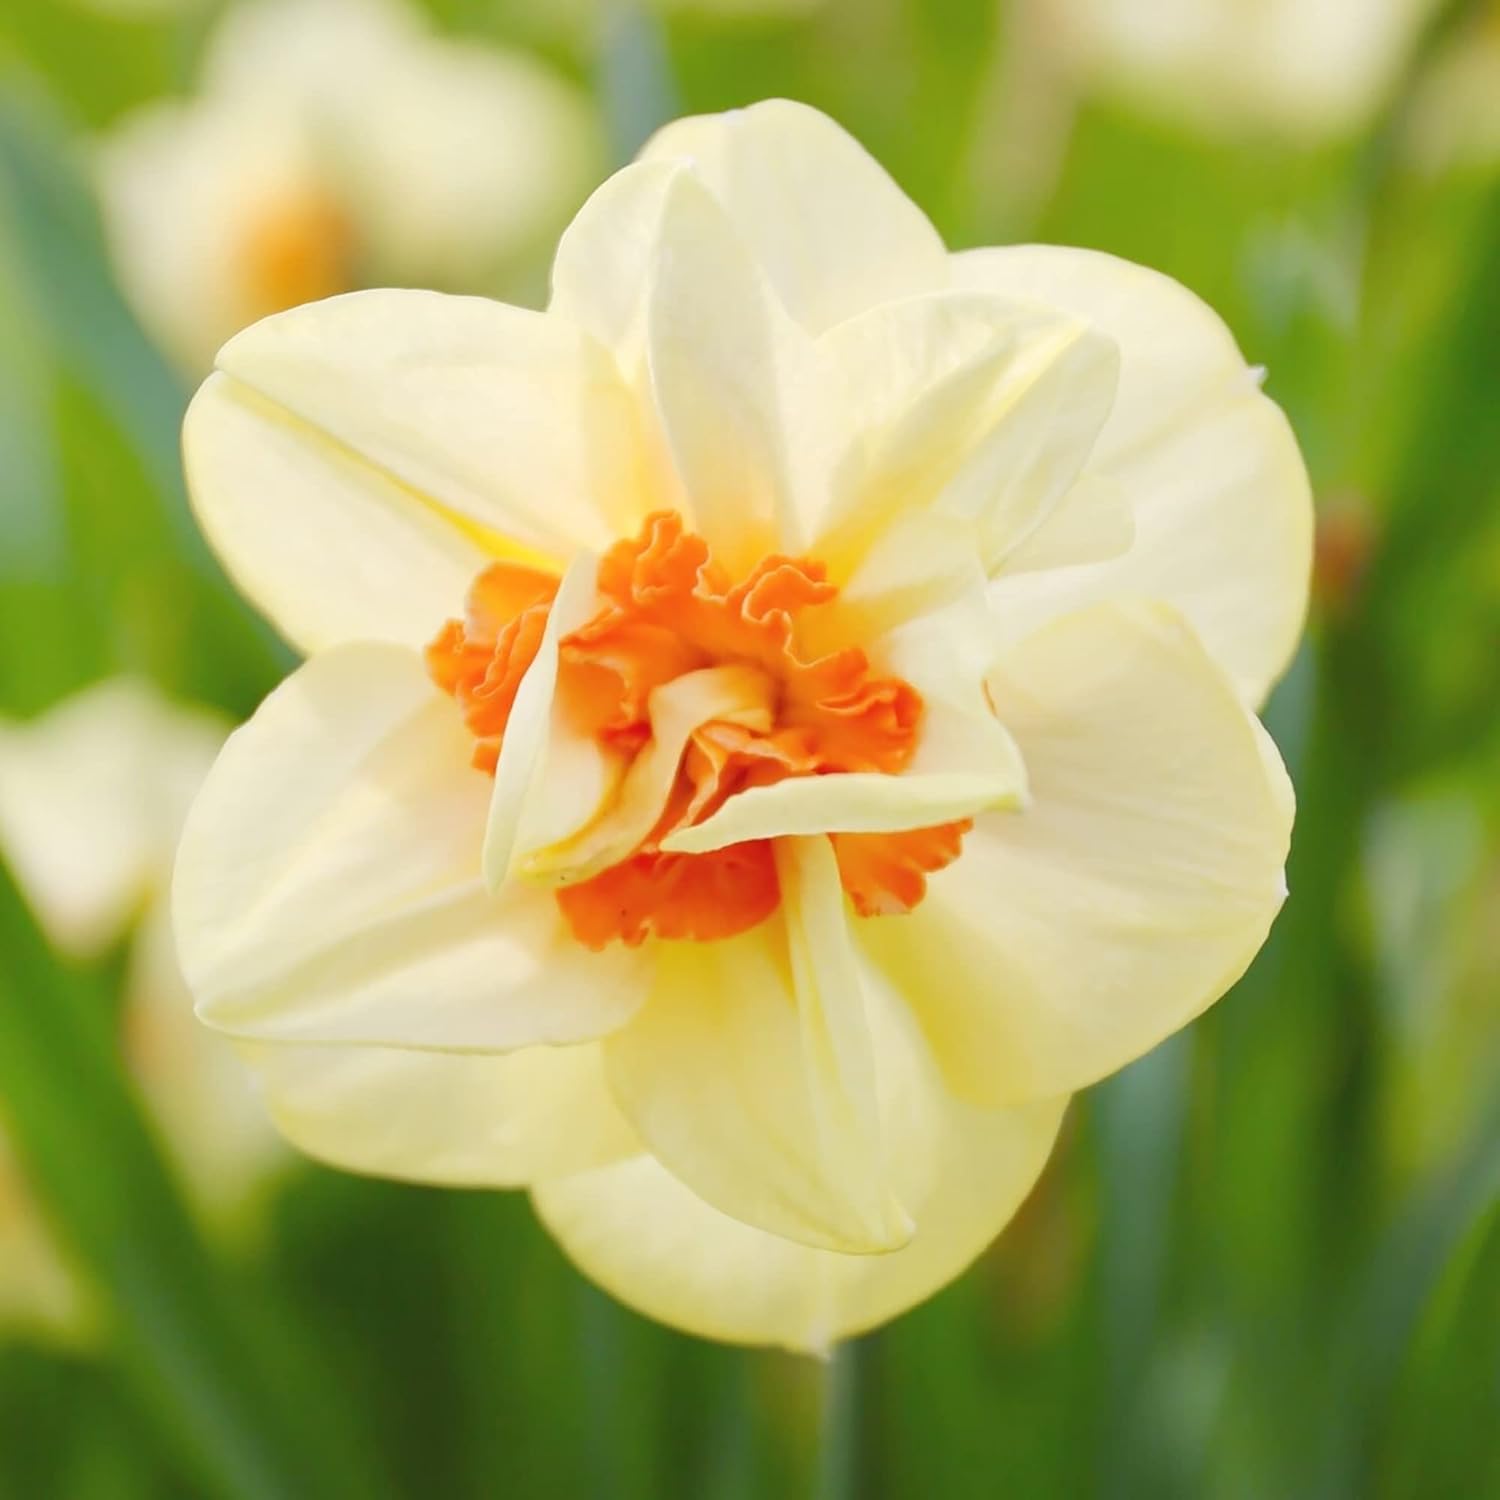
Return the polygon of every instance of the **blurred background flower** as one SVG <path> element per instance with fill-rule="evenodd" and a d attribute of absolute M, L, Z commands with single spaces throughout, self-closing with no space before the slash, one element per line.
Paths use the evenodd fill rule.
<path fill-rule="evenodd" d="M 585 98 L 533 57 L 436 36 L 398 0 L 252 0 L 226 14 L 210 39 L 191 99 L 148 105 L 126 117 L 100 145 L 99 170 L 106 229 L 121 281 L 145 324 L 190 371 L 206 368 L 215 349 L 233 332 L 270 312 L 361 286 L 406 285 L 525 291 L 528 255 L 545 259 L 551 240 L 593 182 L 601 158 Z"/>
<path fill-rule="evenodd" d="M 287 1159 L 231 1046 L 198 1024 L 178 967 L 167 910 L 168 883 L 183 819 L 228 729 L 218 715 L 173 704 L 147 682 L 123 678 L 99 683 L 26 723 L 0 720 L 0 849 L 37 921 L 59 954 L 72 963 L 97 962 L 122 942 L 119 1014 L 109 1018 L 121 1058 L 194 1205 L 220 1230 L 243 1231 L 270 1177 Z M 13 1163 L 0 1176 L 0 1232 L 17 1250 L 0 1258 L 0 1301 L 21 1312 L 36 1286 L 37 1309 L 52 1327 L 77 1321 L 84 1300 L 37 1219 L 34 1206 Z"/>
<path fill-rule="evenodd" d="M 1294 421 L 1321 509 L 1314 627 L 1267 713 L 1300 792 L 1287 904 L 1267 951 L 1213 1014 L 1078 1103 L 1048 1169 L 1012 1229 L 969 1275 L 828 1366 L 687 1341 L 622 1311 L 575 1276 L 524 1209 L 502 1196 L 402 1187 L 304 1167 L 271 1180 L 258 1236 L 205 1239 L 179 1203 L 115 1027 L 132 971 L 116 936 L 91 960 L 45 939 L 0 872 L 0 1265 L 18 1266 L 15 1229 L 68 1260 L 62 1303 L 86 1286 L 95 1334 L 84 1352 L 40 1344 L 10 1316 L 0 1346 L 0 1493 L 31 1497 L 506 1496 L 520 1497 L 989 1496 L 1001 1475 L 1019 1493 L 1110 1497 L 1471 1497 L 1499 1491 L 1500 1090 L 1496 873 L 1500 850 L 1500 422 L 1500 160 L 1492 146 L 1494 0 L 1066 3 L 1096 28 L 1071 50 L 1060 28 L 1066 0 L 824 0 L 818 4 L 538 6 L 537 0 L 410 0 L 394 70 L 433 56 L 510 60 L 558 85 L 609 162 L 624 161 L 664 118 L 785 94 L 819 105 L 855 132 L 955 245 L 1038 239 L 1107 249 L 1172 274 L 1217 307 Z M 217 342 L 104 246 L 102 155 L 141 110 L 243 118 L 243 71 L 272 15 L 229 0 L 30 0 L 0 8 L 0 715 L 27 723 L 92 684 L 126 674 L 239 722 L 286 671 L 289 658 L 237 602 L 192 536 L 176 456 L 187 384 Z M 437 103 L 393 143 L 377 110 L 348 127 L 347 84 L 374 49 L 350 46 L 321 77 L 330 110 L 278 103 L 254 130 L 337 206 L 354 234 L 304 240 L 363 274 L 541 299 L 550 230 L 419 266 L 418 243 L 465 236 L 519 169 L 489 147 L 435 163 Z M 409 147 L 425 159 L 414 188 L 465 211 L 427 224 L 385 202 L 361 228 L 372 181 L 411 182 Z M 263 55 L 251 94 L 307 100 L 306 72 Z M 563 222 L 603 170 L 544 168 Z M 579 137 L 561 124 L 529 160 L 564 160 Z M 161 237 L 195 218 L 166 195 L 154 212 Z M 237 188 L 219 201 L 227 223 L 256 197 Z M 50 1294 L 0 1291 L 31 1316 Z M 374 244 L 400 246 L 404 268 L 376 264 Z M 239 145 L 224 158 L 264 162 L 272 147 Z M 88 852 L 70 880 L 84 892 L 95 874 Z M 242 61 L 214 62 L 243 29 Z"/>
<path fill-rule="evenodd" d="M 1059 48 L 1085 85 L 1125 97 L 1148 111 L 1214 131 L 1272 130 L 1310 139 L 1347 135 L 1364 124 L 1391 90 L 1423 26 L 1441 0 L 1168 0 L 1039 0 L 1055 17 Z"/>

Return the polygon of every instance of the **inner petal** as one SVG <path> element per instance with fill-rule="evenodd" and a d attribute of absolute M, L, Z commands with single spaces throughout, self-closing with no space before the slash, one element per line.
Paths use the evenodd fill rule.
<path fill-rule="evenodd" d="M 907 768 L 916 752 L 924 714 L 923 699 L 907 680 L 874 674 L 863 648 L 849 644 L 819 655 L 803 646 L 803 617 L 836 597 L 819 562 L 771 555 L 734 582 L 673 511 L 649 516 L 638 536 L 614 545 L 599 562 L 596 612 L 560 639 L 556 699 L 561 712 L 619 771 L 612 793 L 590 820 L 554 844 L 525 852 L 516 868 L 525 878 L 555 885 L 561 910 L 581 943 L 598 949 L 617 939 L 632 946 L 647 938 L 714 940 L 748 930 L 774 913 L 781 898 L 772 838 L 750 838 L 704 852 L 674 852 L 663 842 L 711 817 L 741 793 L 791 779 L 832 775 L 895 776 Z M 458 702 L 475 742 L 474 763 L 493 774 L 518 688 L 538 651 L 558 589 L 553 575 L 503 561 L 492 565 L 474 582 L 464 616 L 447 622 L 426 652 L 430 676 Z M 907 911 L 923 897 L 926 875 L 957 858 L 967 821 L 933 827 L 832 836 L 841 879 L 861 916 Z"/>

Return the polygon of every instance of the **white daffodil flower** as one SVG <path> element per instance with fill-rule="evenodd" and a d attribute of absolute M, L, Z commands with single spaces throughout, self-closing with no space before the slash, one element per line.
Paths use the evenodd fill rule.
<path fill-rule="evenodd" d="M 579 201 L 596 166 L 598 147 L 589 110 L 577 90 L 528 56 L 433 34 L 396 0 L 256 0 L 229 10 L 208 48 L 195 98 L 150 105 L 124 123 L 99 149 L 98 177 L 106 226 L 119 277 L 144 324 L 188 369 L 200 374 L 224 339 L 256 319 L 301 302 L 369 284 L 485 285 L 552 235 Z"/>
<path fill-rule="evenodd" d="M 188 820 L 173 901 L 184 971 L 206 1021 L 243 1041 L 281 1130 L 312 1154 L 356 1170 L 466 1185 L 530 1185 L 541 1217 L 584 1271 L 638 1309 L 705 1335 L 815 1349 L 893 1316 L 956 1276 L 1004 1226 L 1045 1162 L 1068 1096 L 1147 1050 L 1221 996 L 1251 961 L 1283 899 L 1292 789 L 1254 710 L 1294 649 L 1305 609 L 1311 533 L 1308 481 L 1291 431 L 1215 314 L 1173 281 L 1099 253 L 1030 246 L 949 254 L 928 221 L 856 142 L 816 110 L 781 101 L 671 125 L 592 197 L 561 241 L 546 313 L 416 291 L 354 293 L 270 318 L 231 340 L 189 410 L 184 437 L 189 490 L 207 535 L 241 586 L 309 659 L 228 742 Z"/>

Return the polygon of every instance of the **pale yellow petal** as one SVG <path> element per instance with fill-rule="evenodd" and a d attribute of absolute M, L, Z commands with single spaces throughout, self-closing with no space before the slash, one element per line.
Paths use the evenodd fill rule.
<path fill-rule="evenodd" d="M 1104 561 L 1122 557 L 1134 543 L 1135 519 L 1120 485 L 1097 473 L 1087 473 L 1076 481 L 1028 536 L 1004 556 L 1001 568 L 1008 579 L 1025 572 L 1042 571 Z"/>
<path fill-rule="evenodd" d="M 643 356 L 644 323 L 647 289 L 659 255 L 662 218 L 669 191 L 685 168 L 672 162 L 638 162 L 614 174 L 588 198 L 560 240 L 552 268 L 552 292 L 548 311 L 586 331 L 614 353 L 625 375 L 633 378 Z"/>
<path fill-rule="evenodd" d="M 783 888 L 783 912 L 745 935 L 709 943 L 663 943 L 650 998 L 638 1017 L 605 1044 L 609 1074 L 617 1099 L 649 1150 L 707 1201 L 743 1221 L 803 1243 L 856 1251 L 891 1249 L 906 1239 L 906 1219 L 889 1192 L 875 1112 L 864 995 L 850 951 L 836 866 L 826 839 L 789 841 L 777 862 Z"/>
<path fill-rule="evenodd" d="M 474 1187 L 509 1187 L 614 1161 L 639 1150 L 639 1145 L 608 1094 L 599 1044 L 528 1048 L 500 1055 L 434 1053 L 394 1048 L 241 1044 L 239 1050 L 254 1073 L 273 1121 L 288 1140 L 312 1156 L 346 1170 L 427 1183 Z"/>
<path fill-rule="evenodd" d="M 996 602 L 1020 631 L 1091 601 L 1109 598 L 1162 599 L 1183 611 L 1251 703 L 1258 703 L 1289 660 L 1305 618 L 1313 520 L 1307 475 L 1293 434 L 1279 408 L 1264 396 L 1223 322 L 1189 291 L 1162 275 L 1097 252 L 1026 246 L 968 252 L 954 258 L 954 276 L 962 285 L 999 294 L 1047 301 L 1088 318 L 1117 341 L 1122 355 L 1118 395 L 1090 467 L 1119 486 L 1134 516 L 1134 543 L 1118 560 L 1055 573 L 1035 572 L 996 583 Z"/>
<path fill-rule="evenodd" d="M 227 342 L 215 362 L 223 373 L 448 512 L 455 523 L 564 562 L 577 548 L 607 545 L 634 477 L 633 419 L 626 394 L 606 353 L 586 334 L 564 320 L 483 298 L 411 290 L 353 292 L 268 317 Z"/>
<path fill-rule="evenodd" d="M 471 742 L 455 705 L 430 684 L 418 656 L 398 646 L 355 643 L 318 655 L 283 684 L 226 746 L 187 822 L 174 880 L 174 917 L 183 970 L 205 1021 L 248 1040 L 369 1043 L 477 1052 L 598 1037 L 624 1022 L 643 998 L 645 959 L 622 949 L 593 954 L 574 940 L 549 894 L 514 884 L 491 896 L 481 879 L 480 856 L 491 782 L 469 764 Z"/>
<path fill-rule="evenodd" d="M 585 553 L 575 558 L 562 578 L 535 657 L 518 687 L 503 737 L 485 821 L 481 868 L 488 889 L 498 892 L 510 874 L 518 851 L 531 847 L 536 839 L 556 840 L 560 823 L 568 832 L 588 822 L 612 784 L 594 740 L 575 731 L 555 693 L 561 638 L 589 618 L 596 606 L 597 558 Z M 578 777 L 581 756 L 588 774 Z M 574 775 L 548 774 L 567 767 Z"/>
<path fill-rule="evenodd" d="M 838 418 L 823 413 L 833 385 L 811 340 L 782 310 L 727 216 L 693 174 L 683 173 L 671 182 L 662 211 L 661 236 L 648 290 L 645 333 L 651 395 L 690 525 L 707 539 L 715 558 L 734 573 L 744 572 L 769 551 L 802 549 L 807 518 L 816 513 L 827 485 L 826 465 L 838 441 L 831 431 Z"/>
<path fill-rule="evenodd" d="M 876 161 L 841 127 L 811 107 L 784 100 L 772 100 L 723 114 L 684 118 L 664 128 L 644 147 L 644 161 L 689 162 L 715 194 L 762 265 L 785 308 L 814 334 L 883 301 L 945 286 L 949 276 L 941 240 L 927 219 Z"/>
<path fill-rule="evenodd" d="M 1286 893 L 1283 874 L 1292 812 L 1288 785 L 1267 739 L 1187 624 L 1165 607 L 1104 605 L 1055 622 L 1007 652 L 988 680 L 997 714 L 1015 736 L 1027 765 L 1032 800 L 1024 812 L 980 818 L 956 862 L 929 879 L 927 898 L 909 916 L 862 922 L 857 938 L 909 999 L 955 1089 L 979 1102 L 1012 1103 L 1078 1089 L 1116 1070 L 1192 1019 L 1236 981 L 1261 945 Z M 952 965 L 934 967 L 935 953 L 952 955 Z"/>
<path fill-rule="evenodd" d="M 707 722 L 738 724 L 765 732 L 772 726 L 773 686 L 766 674 L 744 664 L 727 664 L 686 673 L 652 691 L 648 704 L 651 738 L 620 778 L 616 797 L 608 809 L 567 840 L 525 852 L 519 872 L 527 878 L 563 883 L 585 880 L 626 859 L 642 845 L 660 820 L 674 786 L 691 734 Z"/>
<path fill-rule="evenodd" d="M 901 1201 L 915 1222 L 913 1239 L 901 1249 L 885 1254 L 850 1255 L 807 1247 L 751 1227 L 713 1209 L 649 1156 L 538 1185 L 532 1193 L 539 1215 L 580 1269 L 625 1303 L 687 1332 L 738 1343 L 778 1345 L 816 1353 L 894 1317 L 934 1293 L 964 1270 L 999 1233 L 1025 1196 L 1047 1159 L 1063 1110 L 1063 1100 L 996 1112 L 962 1104 L 945 1093 L 919 1036 L 900 1003 L 876 989 L 871 1012 L 888 1168 Z"/>
<path fill-rule="evenodd" d="M 184 466 L 196 514 L 207 538 L 242 592 L 254 601 L 287 640 L 305 653 L 350 640 L 395 641 L 416 646 L 434 637 L 445 619 L 459 612 L 468 587 L 489 559 L 485 548 L 438 509 L 220 373 L 201 386 L 188 411 L 183 430 Z"/>
<path fill-rule="evenodd" d="M 1082 470 L 1113 402 L 1119 358 L 1112 341 L 1083 319 L 1051 307 L 971 292 L 954 292 L 885 304 L 832 330 L 818 346 L 837 370 L 858 421 L 856 447 L 843 464 L 829 512 L 820 519 L 815 551 L 839 568 L 848 556 L 858 557 L 896 518 L 928 509 L 971 523 L 982 565 L 990 572 L 1039 525 Z"/>

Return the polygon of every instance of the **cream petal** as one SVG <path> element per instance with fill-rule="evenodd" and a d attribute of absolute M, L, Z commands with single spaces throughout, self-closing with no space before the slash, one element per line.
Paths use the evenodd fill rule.
<path fill-rule="evenodd" d="M 733 573 L 745 572 L 769 551 L 802 549 L 806 539 L 806 518 L 818 510 L 827 486 L 827 464 L 837 445 L 838 417 L 825 409 L 833 386 L 811 340 L 782 310 L 722 209 L 692 174 L 681 174 L 671 182 L 662 211 L 661 239 L 648 288 L 645 333 L 651 395 L 690 525 L 706 538 L 716 558 Z"/>
<path fill-rule="evenodd" d="M 615 354 L 621 370 L 633 378 L 643 357 L 644 323 L 647 288 L 658 259 L 664 209 L 674 181 L 687 169 L 673 162 L 638 162 L 627 166 L 606 180 L 589 198 L 560 239 L 552 270 L 552 291 L 548 311 L 582 328 Z"/>
<path fill-rule="evenodd" d="M 960 1274 L 1003 1228 L 1030 1189 L 1051 1149 L 1066 1101 L 1052 1101 L 1016 1110 L 986 1110 L 961 1103 L 945 1092 L 909 1015 L 884 989 L 873 988 L 871 1016 L 889 1173 L 916 1226 L 911 1242 L 889 1254 L 853 1255 L 815 1249 L 751 1227 L 712 1208 L 649 1155 L 535 1186 L 532 1197 L 540 1216 L 579 1269 L 639 1311 L 692 1333 L 738 1343 L 779 1345 L 817 1354 L 910 1308 Z"/>
<path fill-rule="evenodd" d="M 859 423 L 854 449 L 841 465 L 831 509 L 821 520 L 814 550 L 838 571 L 850 555 L 858 557 L 893 519 L 929 508 L 972 525 L 982 564 L 990 572 L 1037 527 L 1080 474 L 1113 403 L 1119 358 L 1113 342 L 1083 319 L 1047 306 L 973 292 L 951 292 L 885 304 L 830 331 L 818 346 L 837 370 Z"/>
<path fill-rule="evenodd" d="M 352 638 L 422 641 L 456 608 L 471 577 L 489 557 L 505 556 L 543 566 L 559 565 L 581 547 L 604 544 L 639 515 L 638 468 L 629 398 L 603 349 L 561 320 L 480 299 L 413 291 L 359 292 L 277 314 L 236 335 L 219 353 L 219 372 L 199 391 L 184 426 L 185 462 L 195 509 L 207 535 L 235 577 L 297 645 L 309 650 Z"/>
<path fill-rule="evenodd" d="M 420 1182 L 472 1187 L 510 1187 L 615 1161 L 639 1151 L 639 1145 L 608 1093 L 599 1044 L 528 1048 L 500 1055 L 440 1053 L 394 1048 L 240 1043 L 240 1052 L 258 1080 L 265 1105 L 278 1129 L 302 1151 L 341 1169 Z"/>
<path fill-rule="evenodd" d="M 472 1052 L 595 1038 L 625 1022 L 644 995 L 645 958 L 621 949 L 595 955 L 576 943 L 548 893 L 513 885 L 492 897 L 482 883 L 479 857 L 491 784 L 469 764 L 471 743 L 454 704 L 431 685 L 416 654 L 391 645 L 353 643 L 314 657 L 280 687 L 228 742 L 188 819 L 173 882 L 175 927 L 184 974 L 207 1023 L 249 1041 L 370 1043 Z"/>
<path fill-rule="evenodd" d="M 863 991 L 853 965 L 836 865 L 826 839 L 788 841 L 777 850 L 783 902 L 781 914 L 746 934 L 715 942 L 662 944 L 650 999 L 634 1021 L 605 1044 L 607 1067 L 616 1097 L 649 1150 L 707 1201 L 747 1223 L 803 1243 L 854 1251 L 889 1250 L 905 1240 L 908 1225 L 886 1182 L 876 1119 Z"/>
<path fill-rule="evenodd" d="M 1007 580 L 1023 573 L 1105 561 L 1123 556 L 1134 543 L 1135 521 L 1119 484 L 1091 472 L 1080 477 L 1025 539 L 1004 555 L 1002 567 Z"/>
<path fill-rule="evenodd" d="M 1222 321 L 1201 301 L 1167 277 L 1098 252 L 1026 246 L 968 252 L 954 258 L 954 277 L 961 285 L 998 294 L 1042 300 L 1089 318 L 1119 343 L 1122 363 L 1116 404 L 1096 447 L 1091 467 L 1120 486 L 1134 515 L 1135 544 L 1116 561 L 1055 573 L 1033 573 L 996 584 L 996 599 L 1020 632 L 1047 618 L 1104 598 L 1158 598 L 1185 613 L 1251 703 L 1258 703 L 1287 663 L 1303 626 L 1310 568 L 1312 517 L 1308 478 L 1294 437 L 1280 409 L 1263 394 Z"/>
<path fill-rule="evenodd" d="M 579 548 L 607 545 L 622 515 L 618 493 L 634 480 L 633 411 L 607 354 L 592 338 L 564 320 L 484 298 L 415 290 L 371 290 L 330 298 L 264 319 L 231 339 L 218 354 L 217 368 L 450 512 L 458 523 L 560 561 Z"/>
<path fill-rule="evenodd" d="M 1014 1103 L 1081 1088 L 1125 1065 L 1201 1012 L 1238 978 L 1261 945 L 1285 894 L 1283 873 L 1292 813 L 1289 788 L 1270 743 L 1188 625 L 1166 607 L 1102 605 L 1052 623 L 1008 652 L 989 677 L 990 696 L 1025 757 L 1033 800 L 1022 814 L 985 816 L 966 838 L 962 858 L 929 880 L 927 897 L 911 915 L 860 922 L 857 940 L 909 998 L 955 1091 L 982 1103 Z M 956 955 L 959 969 L 934 969 L 935 953 Z"/>
<path fill-rule="evenodd" d="M 755 667 L 728 664 L 687 673 L 653 690 L 648 704 L 652 736 L 621 777 L 615 801 L 603 815 L 591 820 L 569 839 L 525 853 L 519 869 L 523 877 L 561 884 L 585 880 L 629 857 L 645 841 L 660 820 L 678 775 L 681 761 L 693 732 L 709 721 L 741 724 L 765 731 L 771 727 L 773 690 L 769 679 Z"/>
<path fill-rule="evenodd" d="M 201 386 L 188 409 L 183 432 L 184 466 L 195 511 L 209 541 L 242 592 L 252 599 L 290 643 L 305 653 L 348 640 L 394 641 L 414 646 L 434 636 L 444 620 L 457 611 L 472 580 L 490 559 L 482 544 L 416 496 L 219 373 Z"/>
<path fill-rule="evenodd" d="M 950 276 L 941 240 L 927 219 L 872 157 L 843 129 L 812 107 L 784 100 L 770 100 L 727 113 L 686 118 L 668 125 L 647 144 L 641 158 L 648 162 L 688 162 L 714 193 L 761 264 L 785 308 L 810 332 L 817 333 L 880 302 L 946 286 Z"/>
<path fill-rule="evenodd" d="M 611 781 L 596 754 L 587 763 L 595 773 L 575 782 L 557 773 L 565 768 L 577 776 L 581 757 L 590 757 L 592 740 L 574 731 L 555 695 L 561 638 L 590 618 L 597 604 L 597 558 L 587 553 L 574 559 L 559 584 L 535 658 L 519 684 L 502 740 L 485 825 L 480 867 L 488 890 L 499 893 L 516 863 L 517 851 L 532 847 L 538 839 L 555 839 L 560 820 L 569 831 L 590 821 Z"/>

